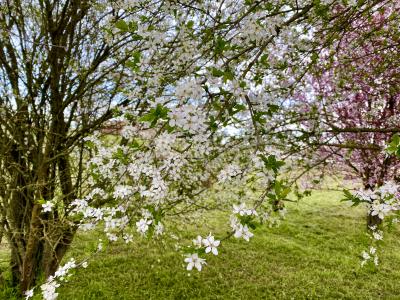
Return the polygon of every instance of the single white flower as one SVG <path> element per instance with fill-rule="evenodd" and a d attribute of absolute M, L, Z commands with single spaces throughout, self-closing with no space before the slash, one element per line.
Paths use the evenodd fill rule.
<path fill-rule="evenodd" d="M 123 237 L 125 241 L 126 244 L 127 242 L 127 244 L 132 242 L 133 240 L 133 235 L 129 234 L 125 234 Z"/>
<path fill-rule="evenodd" d="M 238 214 L 242 216 L 247 215 L 247 208 L 245 204 L 243 203 L 239 204 L 241 205 L 233 205 L 233 212 L 234 214 Z"/>
<path fill-rule="evenodd" d="M 99 239 L 98 248 L 97 246 L 97 251 L 102 251 L 103 247 L 102 241 L 103 240 Z"/>
<path fill-rule="evenodd" d="M 24 296 L 25 294 L 26 299 L 25 297 L 26 300 L 32 297 L 33 297 L 34 292 L 34 288 L 31 289 L 26 291 L 25 290 Z"/>
<path fill-rule="evenodd" d="M 137 222 L 136 221 L 137 230 L 139 233 L 144 234 L 146 233 L 149 227 L 149 226 L 152 222 L 152 220 L 142 219 Z"/>
<path fill-rule="evenodd" d="M 230 224 L 231 228 L 235 231 L 237 230 L 238 227 L 239 229 L 240 223 L 237 217 L 233 215 L 231 215 L 230 218 Z"/>
<path fill-rule="evenodd" d="M 201 271 L 202 267 L 202 264 L 206 264 L 205 259 L 199 258 L 198 254 L 196 253 L 194 253 L 187 256 L 184 261 L 187 263 L 188 263 L 187 268 L 188 271 L 192 270 L 194 266 L 198 271 Z"/>
<path fill-rule="evenodd" d="M 367 262 L 367 260 L 363 260 L 362 262 L 361 260 L 361 267 L 363 267 Z"/>
<path fill-rule="evenodd" d="M 247 241 L 249 241 L 250 238 L 254 236 L 254 234 L 250 232 L 247 225 L 244 225 L 244 227 L 241 223 L 237 228 L 234 234 L 234 237 L 239 238 L 241 237 Z"/>
<path fill-rule="evenodd" d="M 377 267 L 379 263 L 378 256 L 375 256 L 374 259 L 374 263 Z"/>
<path fill-rule="evenodd" d="M 155 226 L 155 231 L 154 231 L 156 235 L 162 235 L 164 232 L 164 225 L 160 222 L 158 222 Z"/>
<path fill-rule="evenodd" d="M 193 244 L 194 244 L 196 248 L 200 248 L 202 247 L 202 243 L 203 239 L 199 234 L 196 239 L 193 239 Z"/>
<path fill-rule="evenodd" d="M 43 212 L 51 212 L 54 206 L 54 203 L 50 202 L 51 201 L 47 201 L 43 204 L 42 205 Z"/>
<path fill-rule="evenodd" d="M 83 268 L 87 268 L 88 267 L 88 263 L 86 261 L 82 263 L 82 266 Z"/>
<path fill-rule="evenodd" d="M 108 237 L 109 241 L 114 242 L 118 240 L 118 239 L 117 235 L 116 235 L 112 233 L 106 233 L 107 237 Z"/>
<path fill-rule="evenodd" d="M 383 240 L 383 235 L 382 231 L 375 231 L 371 234 L 373 234 L 373 238 L 376 240 Z"/>
<path fill-rule="evenodd" d="M 206 237 L 208 238 L 203 239 L 203 245 L 206 247 L 205 252 L 207 253 L 211 252 L 215 255 L 218 255 L 218 251 L 217 247 L 219 246 L 220 242 L 219 240 L 215 240 L 214 236 L 210 235 Z"/>
<path fill-rule="evenodd" d="M 363 251 L 362 254 L 361 253 L 363 259 L 365 260 L 369 260 L 371 258 L 369 254 L 365 251 Z"/>

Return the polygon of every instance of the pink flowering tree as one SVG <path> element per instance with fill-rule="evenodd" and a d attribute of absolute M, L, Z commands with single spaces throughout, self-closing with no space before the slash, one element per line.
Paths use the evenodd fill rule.
<path fill-rule="evenodd" d="M 383 230 L 386 225 L 393 225 L 399 216 L 399 198 L 400 161 L 396 155 L 398 144 L 398 135 L 392 136 L 399 132 L 400 116 L 400 71 L 398 62 L 400 58 L 400 32 L 397 25 L 400 18 L 400 6 L 398 2 L 385 3 L 365 15 L 349 19 L 346 29 L 338 39 L 327 47 L 323 47 L 316 60 L 320 62 L 316 67 L 313 75 L 305 78 L 305 88 L 296 95 L 296 105 L 302 109 L 302 115 L 310 117 L 303 120 L 301 128 L 296 130 L 307 138 L 300 140 L 312 150 L 313 159 L 321 159 L 334 172 L 341 171 L 339 175 L 347 179 L 354 179 L 363 185 L 363 189 L 354 193 L 345 192 L 345 199 L 356 205 L 364 202 L 368 207 L 367 225 L 370 230 L 372 244 L 369 249 L 362 253 L 362 265 L 371 262 L 378 266 L 377 246 L 383 238 Z M 332 9 L 339 11 L 347 11 L 345 6 L 332 4 Z"/>
<path fill-rule="evenodd" d="M 349 148 L 338 151 L 336 155 L 343 164 L 348 166 L 362 181 L 365 188 L 371 188 L 382 185 L 385 181 L 395 179 L 399 174 L 399 162 L 395 157 L 389 156 L 383 151 L 394 132 L 398 130 L 400 119 L 400 106 L 399 46 L 400 32 L 394 25 L 400 18 L 400 6 L 395 3 L 374 12 L 370 19 L 359 19 L 354 21 L 349 29 L 333 47 L 338 50 L 332 55 L 327 54 L 328 63 L 323 68 L 319 76 L 314 83 L 318 97 L 322 97 L 322 103 L 320 107 L 323 111 L 321 120 L 333 133 L 323 136 L 328 140 Z M 334 145 L 323 149 L 327 151 L 336 148 Z"/>
<path fill-rule="evenodd" d="M 312 58 L 315 62 L 312 73 L 306 74 L 302 83 L 293 93 L 294 102 L 290 100 L 290 109 L 298 111 L 294 114 L 301 125 L 285 129 L 295 132 L 293 139 L 298 141 L 292 144 L 306 149 L 312 149 L 318 153 L 317 157 L 329 158 L 336 166 L 339 164 L 348 177 L 357 178 L 366 188 L 382 185 L 386 180 L 397 178 L 398 162 L 394 157 L 387 156 L 384 150 L 393 134 L 399 131 L 399 107 L 400 103 L 399 76 L 399 31 L 396 25 L 399 18 L 399 4 L 395 2 L 381 3 L 367 12 L 359 14 L 354 12 L 349 15 L 339 38 L 324 46 Z M 332 2 L 329 8 L 339 14 L 347 12 L 348 8 L 337 2 Z"/>

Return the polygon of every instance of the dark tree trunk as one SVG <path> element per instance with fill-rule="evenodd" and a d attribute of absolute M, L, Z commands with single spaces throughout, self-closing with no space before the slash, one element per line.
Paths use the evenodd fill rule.
<path fill-rule="evenodd" d="M 368 212 L 367 219 L 367 225 L 369 230 L 371 228 L 369 227 L 379 226 L 382 222 L 382 220 L 376 215 L 374 215 L 374 216 L 369 213 L 371 212 Z"/>

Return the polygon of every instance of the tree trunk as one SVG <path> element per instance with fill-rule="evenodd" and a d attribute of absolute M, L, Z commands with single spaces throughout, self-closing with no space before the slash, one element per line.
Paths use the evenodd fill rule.
<path fill-rule="evenodd" d="M 21 278 L 21 271 L 22 271 L 18 252 L 16 248 L 14 247 L 11 248 L 10 266 L 11 276 L 12 276 L 11 281 L 12 286 L 18 286 L 20 282 Z"/>
<path fill-rule="evenodd" d="M 367 226 L 369 230 L 371 228 L 369 227 L 379 226 L 382 222 L 382 220 L 377 216 L 379 215 L 374 215 L 374 216 L 369 212 L 368 211 L 367 220 Z"/>
<path fill-rule="evenodd" d="M 55 273 L 72 242 L 76 231 L 76 227 L 67 229 L 63 228 L 62 233 L 60 231 L 60 236 L 52 236 L 50 240 L 44 238 L 45 233 L 43 227 L 33 223 L 34 228 L 28 242 L 27 248 L 22 267 L 19 274 L 20 281 L 18 282 L 21 292 L 28 290 L 40 282 L 39 281 L 44 280 Z M 56 243 L 51 240 L 59 241 Z"/>
<path fill-rule="evenodd" d="M 40 262 L 42 258 L 43 251 L 42 238 L 42 228 L 40 220 L 41 205 L 35 203 L 33 210 L 31 218 L 31 223 L 29 236 L 27 242 L 25 254 L 23 261 L 22 267 L 21 282 L 21 290 L 24 291 L 28 290 L 32 285 L 36 278 L 41 273 Z"/>

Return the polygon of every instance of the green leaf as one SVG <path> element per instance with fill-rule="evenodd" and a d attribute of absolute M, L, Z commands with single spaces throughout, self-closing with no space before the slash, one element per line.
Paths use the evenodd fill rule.
<path fill-rule="evenodd" d="M 261 158 L 264 162 L 265 167 L 269 170 L 273 170 L 275 174 L 277 174 L 280 168 L 285 164 L 283 161 L 277 160 L 275 156 L 273 155 L 266 156 L 262 155 L 260 155 Z"/>
<path fill-rule="evenodd" d="M 220 77 L 224 76 L 225 72 L 214 67 L 212 67 L 211 70 L 211 74 L 215 77 Z"/>
<path fill-rule="evenodd" d="M 392 138 L 392 139 L 388 145 L 386 149 L 386 151 L 390 154 L 395 155 L 400 158 L 400 138 L 399 134 L 395 134 Z"/>
<path fill-rule="evenodd" d="M 146 114 L 142 116 L 139 120 L 143 122 L 149 122 L 151 123 L 151 127 L 154 127 L 159 119 L 165 119 L 165 121 L 168 117 L 168 108 L 165 107 L 160 104 L 156 104 L 158 105 L 154 108 L 150 109 L 150 111 Z"/>
<path fill-rule="evenodd" d="M 364 202 L 369 202 L 365 200 L 363 200 L 355 196 L 348 190 L 344 190 L 344 198 L 340 200 L 343 202 L 347 202 L 348 201 L 352 202 L 352 206 L 356 206 Z"/>
<path fill-rule="evenodd" d="M 114 159 L 118 159 L 120 161 L 125 164 L 129 162 L 129 160 L 127 156 L 124 152 L 122 148 L 118 148 L 116 152 L 113 153 L 113 157 Z"/>
<path fill-rule="evenodd" d="M 215 44 L 215 53 L 218 55 L 222 54 L 224 51 L 228 49 L 227 45 L 229 44 L 220 36 L 219 35 L 216 39 Z"/>
<path fill-rule="evenodd" d="M 42 198 L 40 199 L 38 199 L 37 202 L 38 204 L 42 205 L 46 203 L 46 201 Z"/>
<path fill-rule="evenodd" d="M 126 65 L 130 68 L 135 71 L 138 71 L 139 69 L 139 65 L 141 57 L 141 53 L 139 51 L 135 51 L 132 55 L 132 57 L 131 59 L 127 61 Z"/>
<path fill-rule="evenodd" d="M 138 27 L 138 26 L 137 22 L 132 21 L 128 23 L 124 20 L 118 20 L 115 24 L 116 28 L 123 32 L 129 32 L 133 33 L 137 31 Z"/>
<path fill-rule="evenodd" d="M 127 23 L 123 20 L 118 20 L 115 24 L 116 28 L 117 28 L 122 31 L 124 32 L 128 31 L 129 28 Z"/>
<path fill-rule="evenodd" d="M 192 29 L 193 29 L 194 23 L 194 22 L 195 21 L 192 20 L 188 21 L 187 25 L 186 23 L 187 28 Z"/>

